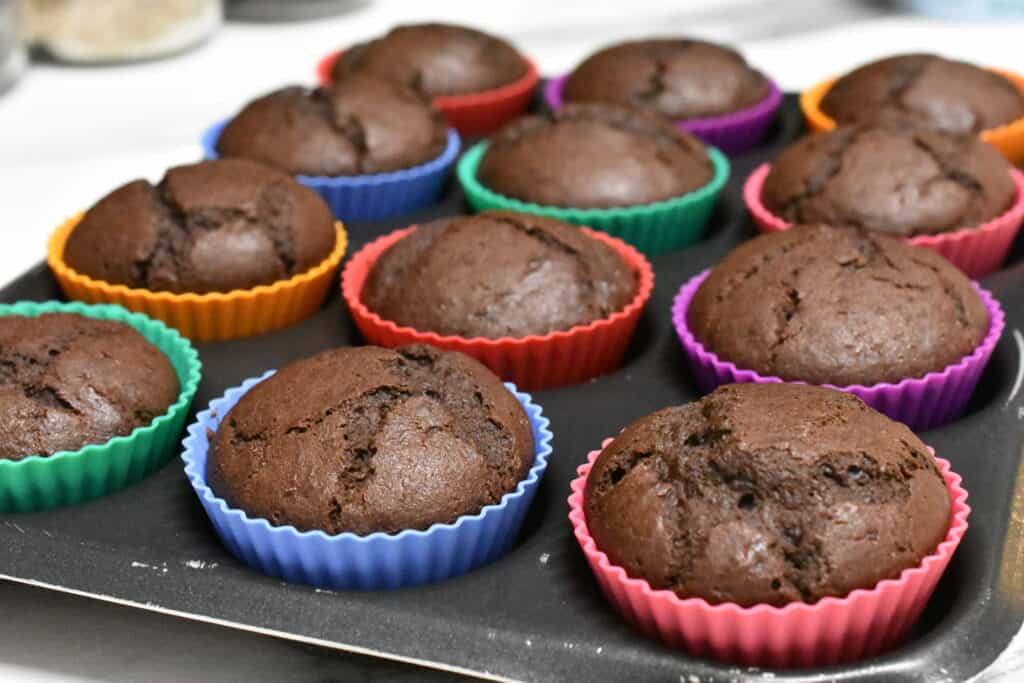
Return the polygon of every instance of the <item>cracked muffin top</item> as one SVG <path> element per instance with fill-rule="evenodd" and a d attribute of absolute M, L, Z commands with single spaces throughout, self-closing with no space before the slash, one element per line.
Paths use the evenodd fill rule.
<path fill-rule="evenodd" d="M 418 330 L 465 337 L 501 338 L 541 335 L 605 318 L 625 307 L 632 300 L 637 286 L 635 274 L 611 247 L 581 232 L 577 227 L 551 218 L 505 211 L 487 211 L 476 215 L 441 219 L 424 224 L 381 254 L 361 291 L 364 304 L 381 317 Z"/>
<path fill-rule="evenodd" d="M 225 159 L 171 168 L 156 187 L 145 180 L 136 180 L 118 188 L 90 208 L 68 238 L 63 255 L 65 262 L 75 271 L 101 281 L 154 291 L 205 293 L 246 289 L 288 278 L 316 266 L 331 254 L 337 237 L 330 209 L 317 194 L 288 176 L 257 163 L 239 159 Z"/>
<path fill-rule="evenodd" d="M 644 111 L 619 105 L 590 103 L 567 105 L 556 113 L 525 116 L 507 125 L 491 138 L 481 161 L 478 173 L 481 183 L 499 194 L 540 205 L 580 208 L 611 208 L 647 204 L 677 197 L 701 188 L 713 178 L 713 168 L 706 149 L 696 138 L 680 130 L 664 118 Z"/>
<path fill-rule="evenodd" d="M 931 54 L 912 54 L 889 57 L 860 67 L 839 79 L 826 93 L 820 104 L 821 110 L 840 124 L 881 116 L 909 119 L 935 129 L 956 134 L 976 133 L 1004 125 L 1024 116 L 1024 94 L 1008 79 L 991 71 L 964 62 L 948 60 Z"/>
<path fill-rule="evenodd" d="M 528 69 L 527 63 L 509 43 L 495 36 L 467 27 L 435 23 L 397 26 L 380 38 L 345 49 L 331 71 L 333 80 L 338 82 L 357 74 L 369 73 L 404 85 L 429 97 L 471 94 L 503 87 L 523 77 Z"/>
<path fill-rule="evenodd" d="M 36 317 L 0 316 L 0 459 L 20 460 L 33 455 L 48 456 L 60 451 L 74 451 L 91 444 L 102 444 L 117 436 L 127 435 L 165 413 L 180 395 L 177 375 L 166 356 L 129 325 L 68 313 L 51 313 Z"/>
<path fill-rule="evenodd" d="M 276 525 L 292 525 L 301 530 L 364 534 L 426 528 L 436 523 L 448 523 L 496 502 L 515 489 L 533 464 L 534 448 L 530 424 L 522 406 L 494 374 L 470 357 L 425 346 L 409 346 L 393 349 L 365 346 L 334 349 L 291 363 L 247 392 L 223 419 L 211 444 L 208 475 L 213 490 L 230 504 Z"/>
<path fill-rule="evenodd" d="M 687 39 L 653 39 L 620 43 L 603 49 L 590 56 L 575 69 L 567 80 L 563 94 L 564 100 L 578 102 L 591 101 L 616 103 L 646 109 L 674 119 L 689 119 L 717 116 L 749 108 L 764 100 L 768 94 L 768 85 L 764 76 L 749 66 L 741 55 L 732 49 L 712 43 Z"/>
<path fill-rule="evenodd" d="M 852 226 L 902 236 L 940 233 L 978 225 L 1003 214 L 1013 203 L 1016 192 L 1008 163 L 995 148 L 974 136 L 951 136 L 921 128 L 866 125 L 842 127 L 802 138 L 779 155 L 765 181 L 761 197 L 765 207 L 791 223 L 823 222 L 831 225 Z"/>
<path fill-rule="evenodd" d="M 747 384 L 722 386 L 699 401 L 658 411 L 631 424 L 601 452 L 589 475 L 585 493 L 585 519 L 598 548 L 632 577 L 646 579 L 654 589 L 669 589 L 682 598 L 699 597 L 711 603 L 783 605 L 794 602 L 813 603 L 827 596 L 842 597 L 859 588 L 868 589 L 913 567 L 934 552 L 949 530 L 950 500 L 944 480 L 929 450 L 907 427 L 880 414 L 851 394 L 803 384 Z"/>
<path fill-rule="evenodd" d="M 697 291 L 687 311 L 687 324 L 696 338 L 721 359 L 742 368 L 788 380 L 842 386 L 894 382 L 939 371 L 974 351 L 990 327 L 987 312 L 972 282 L 939 254 L 894 238 L 857 230 L 816 225 L 799 225 L 780 232 L 762 235 L 737 247 L 716 266 Z"/>
<path fill-rule="evenodd" d="M 314 176 L 350 176 L 391 172 L 423 164 L 439 156 L 446 146 L 447 130 L 443 117 L 424 97 L 400 84 L 361 74 L 327 88 L 310 89 L 294 86 L 278 90 L 247 104 L 224 128 L 217 143 L 221 156 L 247 158 L 264 163 L 291 174 Z"/>

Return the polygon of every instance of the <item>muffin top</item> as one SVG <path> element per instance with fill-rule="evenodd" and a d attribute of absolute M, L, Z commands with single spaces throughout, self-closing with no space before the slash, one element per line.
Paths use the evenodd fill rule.
<path fill-rule="evenodd" d="M 524 478 L 533 463 L 534 451 L 531 428 L 522 406 L 493 373 L 470 357 L 425 346 L 407 346 L 395 350 L 367 346 L 334 349 L 291 363 L 247 392 L 224 418 L 212 442 L 207 474 L 213 490 L 232 505 L 275 524 L 335 534 L 347 531 L 362 534 L 426 528 L 435 523 L 448 523 L 498 501 Z"/>
<path fill-rule="evenodd" d="M 432 23 L 394 27 L 383 37 L 347 48 L 332 68 L 332 78 L 337 82 L 357 73 L 370 73 L 402 84 L 430 97 L 471 94 L 494 89 L 514 82 L 526 74 L 529 66 L 512 46 L 500 38 L 468 27 Z"/>
<path fill-rule="evenodd" d="M 682 598 L 699 597 L 711 603 L 784 605 L 793 602 L 813 603 L 827 596 L 841 597 L 858 588 L 870 589 L 883 579 L 893 578 L 934 552 L 949 530 L 950 501 L 944 480 L 926 446 L 904 425 L 890 420 L 848 393 L 807 385 L 750 383 L 723 386 L 696 402 L 655 412 L 633 423 L 602 451 L 590 472 L 585 491 L 585 519 L 598 548 L 632 577 L 646 579 L 654 589 L 670 589 Z"/>
<path fill-rule="evenodd" d="M 856 125 L 804 137 L 785 150 L 774 163 L 762 189 L 762 201 L 767 208 L 789 222 L 815 222 L 856 227 L 903 236 L 940 233 L 981 224 L 999 216 L 1013 204 L 1016 192 L 1007 161 L 990 145 L 973 136 L 951 136 L 921 128 Z"/>
<path fill-rule="evenodd" d="M 361 293 L 364 304 L 383 318 L 414 329 L 446 335 L 493 338 L 541 335 L 602 319 L 624 308 L 635 294 L 637 280 L 627 264 L 611 247 L 582 233 L 577 227 L 551 218 L 505 211 L 488 211 L 476 215 L 441 219 L 421 225 L 415 232 L 397 242 L 379 257 Z"/>
<path fill-rule="evenodd" d="M 315 176 L 351 176 L 389 172 L 420 165 L 440 156 L 446 145 L 446 125 L 442 116 L 426 99 L 402 85 L 366 75 L 355 76 L 331 87 L 312 90 L 296 86 L 283 88 L 249 103 L 224 127 L 217 144 L 220 155 L 227 157 L 242 157 L 262 162 L 291 174 Z"/>
<path fill-rule="evenodd" d="M 988 314 L 977 292 L 965 275 L 938 254 L 897 239 L 856 230 L 815 225 L 798 225 L 784 231 L 762 235 L 737 247 L 719 263 L 699 288 L 690 305 L 686 321 L 697 340 L 723 360 L 766 376 L 841 386 L 895 382 L 941 370 L 974 351 L 989 330 Z"/>
<path fill-rule="evenodd" d="M 542 205 L 578 208 L 608 208 L 647 204 L 680 196 L 704 186 L 713 178 L 713 168 L 706 149 L 696 138 L 678 129 L 667 120 L 654 114 L 618 105 L 592 103 L 567 105 L 555 114 L 525 116 L 507 125 L 491 138 L 478 170 L 480 182 L 499 194 Z"/>
<path fill-rule="evenodd" d="M 575 69 L 567 80 L 563 94 L 565 101 L 587 101 L 610 102 L 643 108 L 674 119 L 689 119 L 716 116 L 752 107 L 768 96 L 768 84 L 763 75 L 751 68 L 740 54 L 730 48 L 702 41 L 686 39 L 652 39 L 620 43 L 603 49 L 590 56 Z"/>
<path fill-rule="evenodd" d="M 336 233 L 330 209 L 316 193 L 294 181 L 291 177 L 254 162 L 238 159 L 226 159 L 170 168 L 156 187 L 145 180 L 136 180 L 118 188 L 90 208 L 68 238 L 63 255 L 65 262 L 77 272 L 105 282 L 156 291 L 203 293 L 244 289 L 285 279 L 318 265 L 334 250 Z"/>
<path fill-rule="evenodd" d="M 117 436 L 130 434 L 135 428 L 145 426 L 164 413 L 179 397 L 178 377 L 166 356 L 129 325 L 70 313 L 52 313 L 34 317 L 12 315 L 0 317 L 0 459 L 19 460 L 34 455 L 48 456 L 60 451 L 74 451 L 91 444 L 102 444 Z"/>
<path fill-rule="evenodd" d="M 1000 75 L 967 63 L 949 60 L 931 54 L 912 54 L 886 58 L 860 67 L 839 79 L 829 90 L 820 103 L 821 110 L 839 123 L 851 123 L 863 118 L 884 117 L 908 118 L 932 128 L 957 134 L 974 133 L 1004 125 L 1024 116 L 1024 96 L 1011 81 Z"/>

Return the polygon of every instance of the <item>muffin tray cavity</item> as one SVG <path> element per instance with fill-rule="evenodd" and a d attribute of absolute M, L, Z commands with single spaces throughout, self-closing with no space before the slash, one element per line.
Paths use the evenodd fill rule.
<path fill-rule="evenodd" d="M 635 419 L 664 406 L 696 400 L 700 395 L 671 322 L 672 301 L 683 282 L 716 263 L 730 248 L 757 233 L 740 197 L 744 178 L 804 130 L 795 98 L 789 95 L 765 144 L 732 160 L 733 173 L 710 220 L 708 236 L 690 248 L 652 257 L 657 283 L 621 369 L 584 384 L 532 393 L 551 422 L 554 452 L 518 539 L 507 556 L 461 577 L 416 588 L 371 592 L 317 590 L 261 575 L 234 559 L 221 545 L 176 458 L 146 480 L 105 498 L 51 511 L 0 516 L 0 577 L 323 646 L 496 680 L 657 680 L 707 683 L 770 675 L 772 681 L 901 681 L 964 680 L 990 665 L 1024 622 L 1024 283 L 1023 240 L 1013 246 L 1009 265 L 981 282 L 1003 303 L 1007 326 L 963 418 L 921 437 L 962 476 L 973 509 L 968 532 L 909 641 L 881 657 L 830 669 L 763 671 L 692 658 L 646 638 L 622 622 L 600 592 L 567 520 L 569 484 L 591 449 Z M 192 408 L 196 412 L 245 379 L 332 346 L 361 344 L 362 340 L 343 303 L 336 285 L 326 305 L 311 318 L 277 332 L 233 341 L 197 344 L 205 372 Z M 441 205 L 387 223 L 349 223 L 350 252 L 400 226 L 468 210 L 453 182 Z M 61 291 L 43 263 L 0 290 L 0 302 L 58 299 Z"/>

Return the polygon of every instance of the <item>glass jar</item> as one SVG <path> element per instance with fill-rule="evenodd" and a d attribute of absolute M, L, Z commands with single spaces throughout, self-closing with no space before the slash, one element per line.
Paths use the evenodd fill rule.
<path fill-rule="evenodd" d="M 133 61 L 158 57 L 179 52 L 204 40 L 217 30 L 224 18 L 221 0 L 42 0 L 41 0 L 26 0 L 24 4 L 27 36 L 31 42 L 47 50 L 52 56 L 63 61 L 82 63 Z"/>
<path fill-rule="evenodd" d="M 0 92 L 4 91 L 15 83 L 25 68 L 27 60 L 24 44 L 19 0 L 0 0 Z"/>

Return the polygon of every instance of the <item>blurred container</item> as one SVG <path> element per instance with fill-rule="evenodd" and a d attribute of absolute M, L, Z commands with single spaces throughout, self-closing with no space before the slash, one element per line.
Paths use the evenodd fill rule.
<path fill-rule="evenodd" d="M 1024 19 L 1024 0 L 904 0 L 904 5 L 912 11 L 939 18 L 957 20 L 983 20 Z"/>
<path fill-rule="evenodd" d="M 129 61 L 154 58 L 179 52 L 199 43 L 214 33 L 223 21 L 222 0 L 24 0 L 24 15 L 27 37 L 33 43 L 45 49 L 54 57 L 64 61 L 86 63 Z"/>
<path fill-rule="evenodd" d="M 368 4 L 365 0 L 227 0 L 226 10 L 228 19 L 245 21 L 270 22 L 302 21 L 327 17 L 349 12 Z"/>
<path fill-rule="evenodd" d="M 0 92 L 4 91 L 16 82 L 24 70 L 27 61 L 23 38 L 21 15 L 18 0 L 0 0 Z"/>

